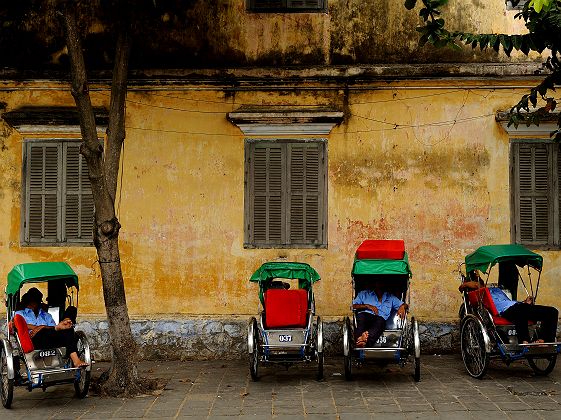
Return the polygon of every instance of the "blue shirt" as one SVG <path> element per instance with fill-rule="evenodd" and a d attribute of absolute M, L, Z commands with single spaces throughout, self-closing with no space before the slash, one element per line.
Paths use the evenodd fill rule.
<path fill-rule="evenodd" d="M 375 306 L 378 310 L 378 315 L 387 320 L 391 313 L 392 309 L 397 310 L 403 303 L 402 301 L 393 295 L 385 291 L 380 302 L 377 295 L 374 291 L 368 290 L 362 290 L 353 301 L 353 304 L 364 305 L 370 305 Z M 374 314 L 372 310 L 367 309 L 359 311 Z"/>
<path fill-rule="evenodd" d="M 52 316 L 47 312 L 43 311 L 43 309 L 39 309 L 38 315 L 36 317 L 33 310 L 29 308 L 25 308 L 25 309 L 14 312 L 20 315 L 24 318 L 28 325 L 30 324 L 36 326 L 41 326 L 41 325 L 54 327 L 56 325 Z"/>
<path fill-rule="evenodd" d="M 494 303 L 497 310 L 500 315 L 506 310 L 519 302 L 514 301 L 507 296 L 500 288 L 496 287 L 490 287 L 489 290 Z"/>

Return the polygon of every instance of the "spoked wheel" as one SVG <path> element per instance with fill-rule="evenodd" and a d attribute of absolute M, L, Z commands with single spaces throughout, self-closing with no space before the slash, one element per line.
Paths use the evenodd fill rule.
<path fill-rule="evenodd" d="M 419 333 L 418 324 L 417 320 L 413 317 L 411 322 L 413 327 L 411 328 L 413 337 L 412 338 L 414 350 L 414 357 L 415 355 L 414 364 L 414 380 L 419 383 L 421 376 L 421 364 L 420 355 L 421 351 L 420 344 L 420 338 Z"/>
<path fill-rule="evenodd" d="M 8 356 L 3 346 L 0 344 L 0 381 L 1 379 L 0 388 L 0 395 L 3 406 L 8 409 L 11 408 L 13 397 L 14 379 L 9 379 L 8 362 Z"/>
<path fill-rule="evenodd" d="M 461 327 L 461 351 L 463 360 L 467 371 L 472 377 L 480 379 L 484 376 L 489 365 L 490 355 L 488 351 L 487 353 L 483 326 L 479 319 L 472 315 L 467 315 L 464 320 Z"/>
<path fill-rule="evenodd" d="M 259 365 L 259 356 L 258 329 L 257 322 L 255 318 L 251 318 L 250 322 L 248 326 L 248 345 L 250 350 L 249 357 L 249 368 L 251 377 L 253 381 L 258 381 L 259 377 L 258 373 Z"/>
<path fill-rule="evenodd" d="M 81 331 L 77 331 L 76 335 L 78 339 L 77 348 L 77 353 L 80 359 L 88 363 L 88 366 L 81 368 L 78 372 L 74 383 L 75 393 L 78 398 L 85 398 L 87 395 L 89 390 L 91 375 L 91 357 L 89 344 L 84 333 Z"/>
<path fill-rule="evenodd" d="M 528 357 L 528 363 L 533 370 L 535 374 L 539 376 L 543 376 L 547 375 L 552 372 L 556 364 L 557 356 L 555 353 L 554 355 L 550 355 L 545 357 L 536 358 L 532 357 Z"/>
<path fill-rule="evenodd" d="M 343 328 L 343 336 L 344 358 L 344 363 L 345 379 L 348 381 L 352 380 L 352 369 L 353 335 L 351 327 L 351 323 L 349 317 L 345 317 Z"/>
<path fill-rule="evenodd" d="M 320 317 L 317 318 L 316 337 L 316 341 L 315 346 L 316 344 L 317 358 L 318 368 L 317 379 L 319 380 L 323 379 L 324 375 L 324 364 L 323 341 L 323 325 L 322 321 Z"/>

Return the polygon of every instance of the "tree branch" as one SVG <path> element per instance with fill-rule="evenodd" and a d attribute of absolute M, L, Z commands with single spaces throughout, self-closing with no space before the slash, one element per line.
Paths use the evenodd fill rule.
<path fill-rule="evenodd" d="M 108 193 L 103 165 L 103 149 L 98 139 L 94 114 L 89 93 L 86 70 L 80 34 L 78 28 L 74 3 L 64 3 L 62 13 L 66 34 L 66 38 L 71 68 L 71 92 L 76 104 L 80 121 L 81 133 L 83 142 L 80 150 L 87 162 L 95 208 L 96 226 L 104 222 L 115 220 L 114 202 Z"/>
<path fill-rule="evenodd" d="M 131 46 L 130 25 L 130 21 L 127 16 L 126 1 L 121 1 L 117 6 L 117 11 L 119 18 L 117 19 L 118 31 L 114 66 L 111 93 L 111 100 L 109 114 L 109 122 L 107 132 L 107 142 L 105 156 L 105 169 L 108 191 L 114 203 L 115 201 L 118 178 L 122 144 L 125 138 L 125 126 L 126 108 L 125 103 L 126 99 L 129 56 Z"/>

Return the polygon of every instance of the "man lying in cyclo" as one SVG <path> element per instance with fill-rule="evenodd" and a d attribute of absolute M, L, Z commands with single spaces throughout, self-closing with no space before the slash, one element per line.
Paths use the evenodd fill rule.
<path fill-rule="evenodd" d="M 43 295 L 37 288 L 33 287 L 22 296 L 21 303 L 25 308 L 14 313 L 21 315 L 26 321 L 31 339 L 35 349 L 39 350 L 50 349 L 58 347 L 65 347 L 74 367 L 82 367 L 88 364 L 80 359 L 77 353 L 77 344 L 78 340 L 73 327 L 76 321 L 77 309 L 70 305 L 66 310 L 60 323 L 56 324 L 50 314 L 42 309 L 42 301 Z"/>
<path fill-rule="evenodd" d="M 359 292 L 353 302 L 352 308 L 357 311 L 356 318 L 357 325 L 355 329 L 356 348 L 373 347 L 385 329 L 386 322 L 393 310 L 397 310 L 398 316 L 403 319 L 405 317 L 408 306 L 398 298 L 384 290 L 384 283 L 380 280 L 375 280 L 373 284 L 369 282 L 366 289 Z"/>
<path fill-rule="evenodd" d="M 489 287 L 489 291 L 499 315 L 514 324 L 516 329 L 518 342 L 524 344 L 530 343 L 528 321 L 541 322 L 541 334 L 543 338 L 536 339 L 533 343 L 555 342 L 558 318 L 558 310 L 553 307 L 533 304 L 533 298 L 529 295 L 523 302 L 515 301 L 509 298 L 501 288 L 497 287 Z M 479 280 L 463 282 L 459 288 L 460 292 L 479 289 L 485 287 L 485 284 L 479 275 L 475 274 L 472 278 L 476 277 Z"/>

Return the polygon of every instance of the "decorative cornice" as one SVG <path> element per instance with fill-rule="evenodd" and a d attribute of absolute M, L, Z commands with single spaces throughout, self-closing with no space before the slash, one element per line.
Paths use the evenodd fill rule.
<path fill-rule="evenodd" d="M 541 62 L 530 62 L 517 63 L 509 62 L 487 63 L 436 63 L 402 64 L 341 65 L 278 67 L 253 67 L 195 69 L 191 68 L 175 69 L 131 69 L 129 77 L 129 87 L 144 86 L 195 85 L 200 84 L 221 86 L 230 84 L 239 85 L 258 86 L 262 84 L 291 85 L 298 83 L 346 83 L 351 84 L 364 82 L 396 80 L 430 80 L 468 78 L 476 80 L 497 79 L 537 79 L 548 73 Z M 41 70 L 33 71 L 22 71 L 15 69 L 0 69 L 0 81 L 7 82 L 30 83 L 41 80 L 62 83 L 68 88 L 68 73 L 64 71 Z M 111 71 L 92 70 L 89 74 L 90 84 L 102 84 L 110 86 L 111 80 Z"/>
<path fill-rule="evenodd" d="M 342 122 L 344 117 L 343 112 L 327 108 L 321 108 L 315 107 L 305 108 L 281 107 L 266 107 L 258 108 L 242 107 L 236 111 L 227 114 L 228 120 L 238 127 L 246 135 L 252 136 L 271 135 L 328 135 L 334 126 Z"/>

